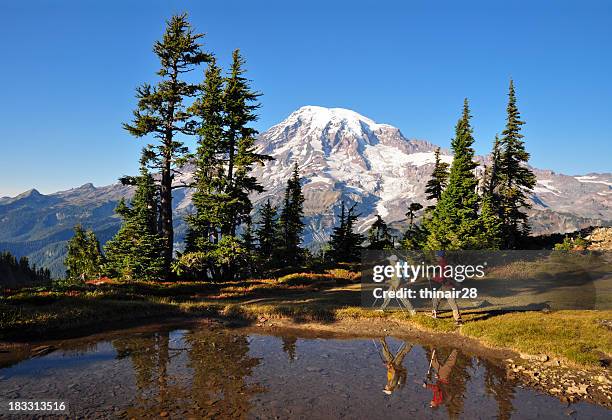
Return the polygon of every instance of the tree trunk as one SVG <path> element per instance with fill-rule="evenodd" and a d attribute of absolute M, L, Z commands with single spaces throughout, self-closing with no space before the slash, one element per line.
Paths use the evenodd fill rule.
<path fill-rule="evenodd" d="M 173 243 L 174 239 L 173 226 L 172 201 L 172 176 L 170 162 L 169 158 L 165 156 L 161 173 L 160 200 L 161 226 L 161 235 L 164 241 L 164 262 L 165 272 L 169 274 L 173 253 Z"/>

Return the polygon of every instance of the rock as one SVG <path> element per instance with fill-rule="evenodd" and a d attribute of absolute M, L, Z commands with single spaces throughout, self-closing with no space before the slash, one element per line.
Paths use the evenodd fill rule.
<path fill-rule="evenodd" d="M 545 362 L 549 360 L 549 356 L 547 355 L 533 355 L 524 353 L 520 353 L 521 358 L 526 359 L 524 360 L 536 361 Z"/>
<path fill-rule="evenodd" d="M 168 417 L 169 415 L 170 414 L 166 411 L 162 411 L 159 415 L 161 416 L 159 417 Z"/>

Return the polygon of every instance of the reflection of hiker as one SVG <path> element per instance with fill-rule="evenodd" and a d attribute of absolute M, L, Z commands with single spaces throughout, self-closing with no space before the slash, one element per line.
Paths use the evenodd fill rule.
<path fill-rule="evenodd" d="M 437 291 L 452 291 L 455 285 L 454 279 L 445 277 L 444 274 L 447 264 L 444 251 L 437 251 L 436 254 L 438 265 L 441 269 L 440 275 L 433 278 L 433 282 L 438 283 Z M 448 303 L 452 310 L 455 321 L 458 325 L 462 323 L 461 315 L 456 302 L 453 296 L 449 295 L 447 299 Z M 434 294 L 432 301 L 432 316 L 437 319 L 437 311 L 440 301 L 440 299 Z"/>
<path fill-rule="evenodd" d="M 446 389 L 449 384 L 450 375 L 457 359 L 458 351 L 454 348 L 443 364 L 440 363 L 436 355 L 436 350 L 433 351 L 430 365 L 434 372 L 436 383 L 430 383 L 424 382 L 422 386 L 432 391 L 432 399 L 430 402 L 430 407 L 434 408 L 440 406 L 445 400 L 448 393 Z"/>
<path fill-rule="evenodd" d="M 394 270 L 392 277 L 388 280 L 389 288 L 387 292 L 398 291 L 400 287 L 401 283 L 401 279 L 398 277 L 396 272 Z M 407 308 L 411 315 L 417 314 L 409 300 L 405 297 L 396 297 L 396 299 L 400 305 L 400 309 L 402 304 Z M 384 301 L 380 309 L 380 310 L 384 310 L 388 305 L 391 299 L 388 292 L 384 299 Z M 390 265 L 395 266 L 398 261 L 398 257 L 395 255 L 391 255 L 388 259 Z"/>
<path fill-rule="evenodd" d="M 382 347 L 382 354 L 383 360 L 387 369 L 387 383 L 383 390 L 384 393 L 390 395 L 397 389 L 401 388 L 406 383 L 407 371 L 403 366 L 403 360 L 407 354 L 411 351 L 413 345 L 404 342 L 394 357 L 386 342 L 385 338 L 381 338 L 380 340 Z"/>

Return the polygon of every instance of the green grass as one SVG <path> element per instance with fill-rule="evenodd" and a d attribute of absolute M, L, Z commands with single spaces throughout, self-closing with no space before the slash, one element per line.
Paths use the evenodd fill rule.
<path fill-rule="evenodd" d="M 598 365 L 600 358 L 612 356 L 612 333 L 598 321 L 612 319 L 612 311 L 588 311 L 561 311 L 548 313 L 534 312 L 509 313 L 491 317 L 487 319 L 467 323 L 463 326 L 461 331 L 464 335 L 478 339 L 490 346 L 508 348 L 528 354 L 545 354 L 550 356 L 559 357 L 578 365 Z"/>

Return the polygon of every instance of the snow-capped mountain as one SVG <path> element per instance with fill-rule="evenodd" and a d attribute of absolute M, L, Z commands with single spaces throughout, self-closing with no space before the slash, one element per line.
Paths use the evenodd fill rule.
<path fill-rule="evenodd" d="M 397 127 L 377 123 L 355 112 L 346 109 L 305 106 L 292 113 L 287 119 L 263 133 L 258 140 L 259 150 L 272 156 L 276 159 L 255 171 L 268 190 L 258 201 L 269 197 L 274 200 L 280 197 L 294 162 L 298 162 L 304 181 L 304 190 L 309 227 L 306 241 L 325 240 L 333 223 L 333 216 L 341 200 L 358 203 L 357 209 L 362 216 L 358 225 L 359 230 L 366 230 L 378 213 L 389 223 L 400 226 L 406 222 L 405 213 L 409 204 L 415 201 L 428 206 L 424 190 L 433 168 L 435 145 L 425 141 L 406 138 Z M 570 231 L 597 222 L 589 219 L 612 220 L 612 174 L 592 174 L 574 177 L 534 168 L 538 181 L 532 200 L 534 205 L 532 213 L 534 233 L 549 233 L 559 231 Z M 450 163 L 453 155 L 443 149 L 441 156 L 443 160 Z M 479 157 L 482 165 L 486 158 Z"/>
<path fill-rule="evenodd" d="M 391 125 L 378 123 L 348 109 L 305 106 L 295 111 L 283 121 L 261 134 L 257 141 L 258 150 L 275 158 L 264 166 L 255 168 L 254 173 L 266 188 L 266 192 L 252 197 L 257 207 L 270 198 L 273 203 L 279 204 L 294 163 L 298 163 L 302 175 L 307 228 L 304 239 L 306 245 L 316 244 L 327 239 L 342 200 L 348 204 L 357 203 L 357 210 L 361 215 L 357 227 L 364 232 L 378 213 L 393 226 L 401 230 L 406 224 L 405 212 L 410 202 L 426 204 L 424 189 L 433 167 L 435 145 L 422 140 L 411 139 Z M 77 223 L 93 228 L 99 235 L 102 242 L 110 238 L 121 222 L 112 212 L 120 197 L 130 197 L 132 189 L 118 184 L 97 188 L 89 184 L 70 190 L 43 196 L 34 189 L 13 198 L 0 198 L 0 251 L 6 249 L 18 255 L 28 255 L 38 264 L 50 264 L 60 273 L 65 241 L 72 233 L 72 227 Z M 612 173 L 570 176 L 533 168 L 538 180 L 532 199 L 534 206 L 530 218 L 534 233 L 566 232 L 592 225 L 612 223 Z M 181 241 L 185 231 L 183 216 L 192 210 L 190 190 L 178 189 L 175 193 L 176 228 L 177 242 Z M 176 183 L 190 182 L 191 174 L 188 166 Z M 442 150 L 442 159 L 448 162 L 453 160 L 448 150 Z"/>

